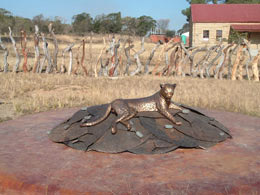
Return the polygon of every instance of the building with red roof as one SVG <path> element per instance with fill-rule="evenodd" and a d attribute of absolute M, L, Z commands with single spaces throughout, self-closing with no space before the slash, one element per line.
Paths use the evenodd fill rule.
<path fill-rule="evenodd" d="M 260 49 L 260 4 L 191 4 L 191 11 L 190 46 L 212 45 L 216 44 L 223 39 L 228 39 L 229 37 L 231 28 L 236 31 L 241 32 L 248 32 L 248 39 L 251 43 L 251 46 L 256 49 Z"/>

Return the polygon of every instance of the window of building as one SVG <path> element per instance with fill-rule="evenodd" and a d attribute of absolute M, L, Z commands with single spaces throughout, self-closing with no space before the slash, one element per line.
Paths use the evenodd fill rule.
<path fill-rule="evenodd" d="M 209 40 L 209 30 L 203 30 L 203 40 Z"/>
<path fill-rule="evenodd" d="M 216 39 L 217 41 L 221 41 L 222 39 L 222 30 L 216 30 Z"/>

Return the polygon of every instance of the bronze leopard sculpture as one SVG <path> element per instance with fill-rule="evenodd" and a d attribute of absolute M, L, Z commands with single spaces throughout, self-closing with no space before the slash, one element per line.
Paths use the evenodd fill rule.
<path fill-rule="evenodd" d="M 81 127 L 90 126 L 96 125 L 101 122 L 107 118 L 110 112 L 116 113 L 119 117 L 112 123 L 112 127 L 111 131 L 114 135 L 117 131 L 116 124 L 120 122 L 121 123 L 126 126 L 129 131 L 131 129 L 131 125 L 128 121 L 135 116 L 138 112 L 151 111 L 156 111 L 160 113 L 172 122 L 177 125 L 181 125 L 182 123 L 176 121 L 174 117 L 170 114 L 169 109 L 170 108 L 181 109 L 172 103 L 171 99 L 174 93 L 175 87 L 176 89 L 176 84 L 160 84 L 161 89 L 153 95 L 148 97 L 136 99 L 117 99 L 109 104 L 104 116 L 99 119 L 95 121 L 81 124 Z"/>

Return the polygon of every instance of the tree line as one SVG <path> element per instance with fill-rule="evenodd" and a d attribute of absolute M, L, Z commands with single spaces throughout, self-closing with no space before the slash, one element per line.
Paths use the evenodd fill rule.
<path fill-rule="evenodd" d="M 146 16 L 144 15 L 137 18 L 128 16 L 124 17 L 121 16 L 121 12 L 99 15 L 94 18 L 89 14 L 85 12 L 72 16 L 72 23 L 68 24 L 64 18 L 57 16 L 53 18 L 45 18 L 42 14 L 35 16 L 31 19 L 18 16 L 14 16 L 11 12 L 3 8 L 0 8 L 0 30 L 1 34 L 9 32 L 8 27 L 12 28 L 14 33 L 16 34 L 20 33 L 21 28 L 28 33 L 34 33 L 34 26 L 36 25 L 40 28 L 43 33 L 48 33 L 48 24 L 52 23 L 56 34 L 65 34 L 72 33 L 82 35 L 86 33 L 92 32 L 99 33 L 117 33 L 133 35 L 142 36 L 146 35 L 149 32 L 154 29 L 159 25 L 157 25 L 157 21 L 150 16 Z M 162 27 L 164 32 L 168 27 L 169 19 L 164 20 L 166 21 L 160 20 L 158 23 L 160 26 L 162 22 L 166 22 Z"/>

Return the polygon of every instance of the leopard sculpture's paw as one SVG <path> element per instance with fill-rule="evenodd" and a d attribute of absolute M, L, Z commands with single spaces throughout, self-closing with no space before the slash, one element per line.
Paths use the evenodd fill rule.
<path fill-rule="evenodd" d="M 182 122 L 179 121 L 179 122 L 174 123 L 179 126 L 182 125 Z"/>
<path fill-rule="evenodd" d="M 112 126 L 111 131 L 112 134 L 116 134 L 117 132 L 117 130 L 114 126 L 113 128 Z"/>

